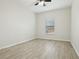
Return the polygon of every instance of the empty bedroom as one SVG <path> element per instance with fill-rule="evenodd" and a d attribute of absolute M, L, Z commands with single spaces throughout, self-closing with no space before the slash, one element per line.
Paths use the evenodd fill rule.
<path fill-rule="evenodd" d="M 0 59 L 79 59 L 79 0 L 0 0 Z"/>

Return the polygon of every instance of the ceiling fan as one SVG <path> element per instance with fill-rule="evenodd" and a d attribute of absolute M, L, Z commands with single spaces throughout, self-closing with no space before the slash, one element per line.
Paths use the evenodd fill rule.
<path fill-rule="evenodd" d="M 46 6 L 45 2 L 51 2 L 51 0 L 38 0 L 35 4 L 35 6 L 40 5 Z"/>

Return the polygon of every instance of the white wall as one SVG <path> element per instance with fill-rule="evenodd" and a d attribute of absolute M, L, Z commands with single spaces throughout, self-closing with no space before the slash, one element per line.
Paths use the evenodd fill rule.
<path fill-rule="evenodd" d="M 17 3 L 17 0 L 0 0 L 0 48 L 2 48 L 14 45 L 15 44 L 17 44 L 24 41 L 28 41 L 34 38 L 35 30 L 35 15 L 30 11 L 29 10 L 26 6 L 27 9 L 23 8 L 22 6 Z"/>
<path fill-rule="evenodd" d="M 72 8 L 64 8 L 66 9 L 61 9 L 50 11 L 37 14 L 37 38 L 50 39 L 58 40 L 69 41 L 70 37 L 70 19 L 71 15 L 69 14 L 71 14 L 71 10 L 70 9 Z M 56 25 L 54 34 L 50 34 L 52 35 L 48 34 L 50 35 L 46 34 L 45 31 L 45 22 L 46 18 L 50 18 L 55 19 L 55 27 Z"/>
<path fill-rule="evenodd" d="M 71 40 L 72 44 L 78 55 L 79 55 L 79 0 L 73 0 L 72 7 L 72 19 L 71 30 L 72 28 L 71 33 Z"/>

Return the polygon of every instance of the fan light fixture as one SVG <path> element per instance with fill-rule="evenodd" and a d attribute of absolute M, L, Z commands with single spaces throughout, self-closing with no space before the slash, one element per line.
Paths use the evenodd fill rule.
<path fill-rule="evenodd" d="M 38 5 L 42 6 L 40 5 L 46 6 L 45 1 L 43 0 L 41 1 L 40 1 L 35 4 L 36 6 Z"/>
<path fill-rule="evenodd" d="M 51 2 L 51 0 L 38 0 L 35 4 L 35 6 L 39 5 L 46 6 L 46 3 L 44 2 Z"/>

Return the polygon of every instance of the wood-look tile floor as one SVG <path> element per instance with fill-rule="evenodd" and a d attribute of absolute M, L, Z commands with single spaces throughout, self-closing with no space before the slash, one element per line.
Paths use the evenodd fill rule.
<path fill-rule="evenodd" d="M 74 50 L 69 42 L 56 41 L 48 40 L 37 39 L 35 40 L 31 40 L 33 41 L 26 42 L 22 44 L 17 45 L 12 47 L 0 50 L 0 59 L 79 59 Z"/>

